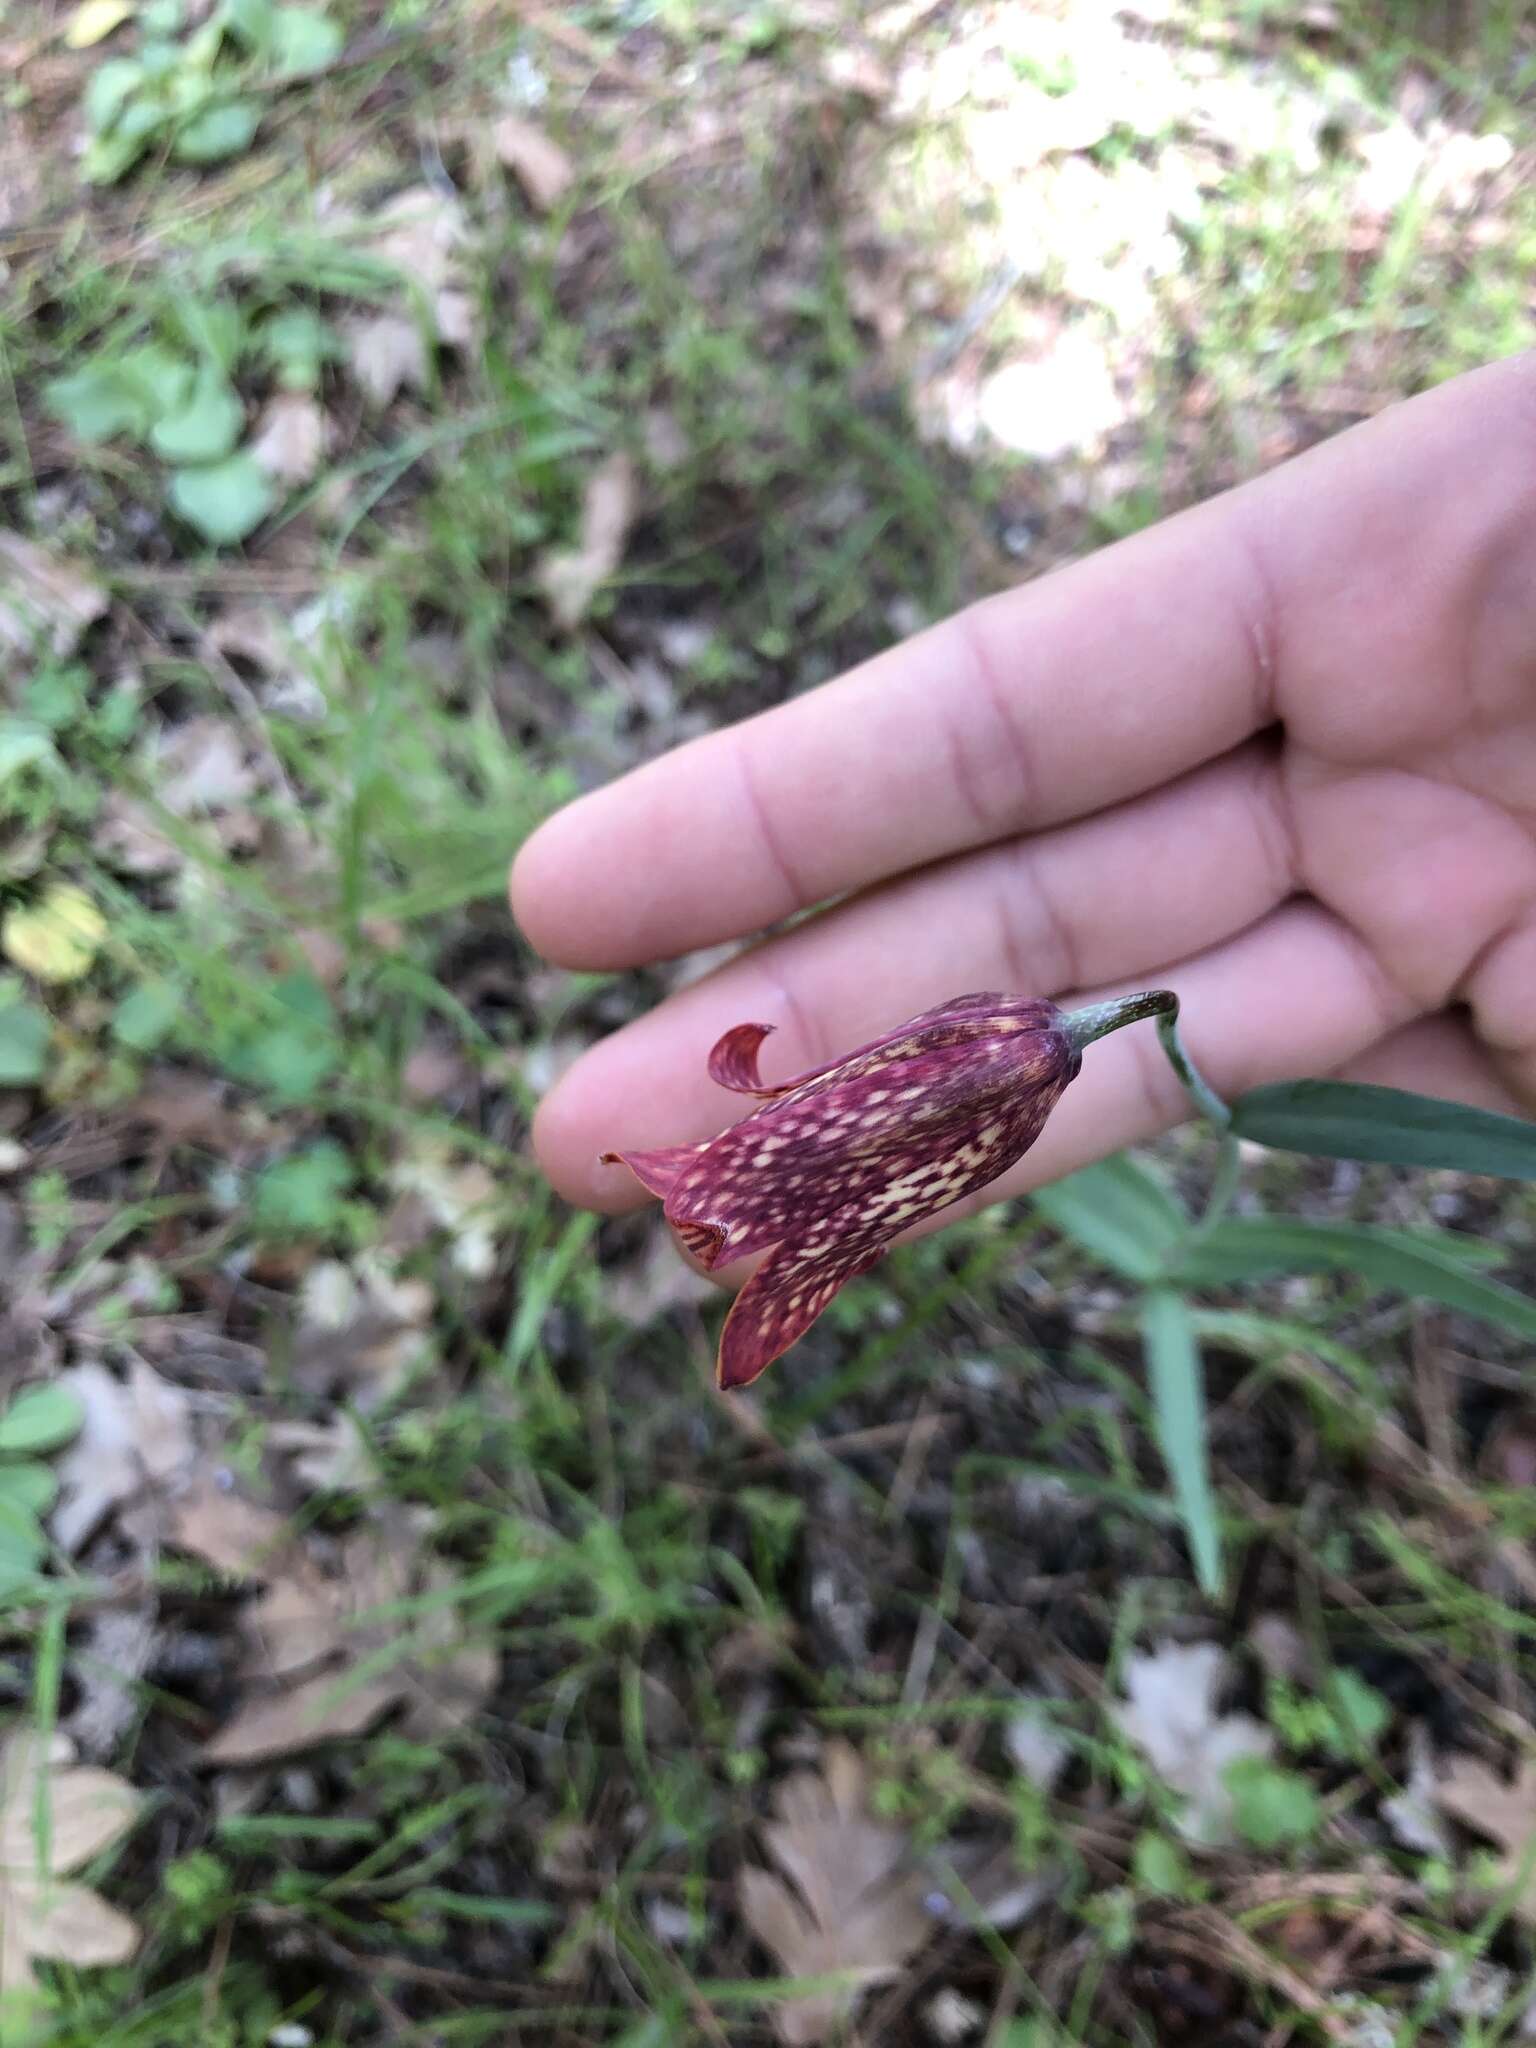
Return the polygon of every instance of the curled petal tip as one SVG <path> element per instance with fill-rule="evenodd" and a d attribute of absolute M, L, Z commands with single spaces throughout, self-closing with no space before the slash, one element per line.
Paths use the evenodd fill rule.
<path fill-rule="evenodd" d="M 781 1093 L 781 1089 L 765 1086 L 759 1074 L 757 1056 L 762 1043 L 773 1033 L 775 1026 L 750 1022 L 736 1026 L 724 1033 L 711 1050 L 707 1062 L 708 1073 L 715 1083 L 734 1092 L 761 1095 Z"/>

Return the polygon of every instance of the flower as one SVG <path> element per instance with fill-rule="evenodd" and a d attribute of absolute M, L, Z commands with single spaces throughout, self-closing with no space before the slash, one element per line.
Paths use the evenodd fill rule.
<path fill-rule="evenodd" d="M 773 1086 L 760 1079 L 756 1057 L 772 1027 L 750 1022 L 727 1031 L 708 1056 L 710 1077 L 729 1090 L 762 1098 L 760 1106 L 714 1139 L 698 1144 L 602 1154 L 627 1165 L 648 1191 L 662 1199 L 667 1222 L 707 1269 L 759 1251 L 769 1254 L 741 1291 L 726 1318 L 717 1365 L 721 1387 L 745 1387 L 804 1334 L 840 1287 L 875 1264 L 897 1233 L 985 1187 L 1029 1148 L 1081 1061 L 1081 1046 L 1108 1027 L 1106 1007 L 1070 1017 L 1048 1001 L 984 992 L 955 998 L 835 1061 Z"/>

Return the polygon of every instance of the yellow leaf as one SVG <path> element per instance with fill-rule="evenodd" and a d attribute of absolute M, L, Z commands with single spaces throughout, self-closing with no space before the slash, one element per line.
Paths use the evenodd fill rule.
<path fill-rule="evenodd" d="M 34 906 L 11 909 L 0 928 L 0 947 L 14 965 L 43 982 L 64 983 L 78 979 L 88 971 L 107 930 L 106 920 L 86 893 L 77 887 L 61 884 L 52 886 Z"/>
<path fill-rule="evenodd" d="M 65 44 L 72 49 L 81 50 L 95 45 L 132 17 L 136 10 L 135 0 L 83 0 L 71 19 L 64 35 Z"/>

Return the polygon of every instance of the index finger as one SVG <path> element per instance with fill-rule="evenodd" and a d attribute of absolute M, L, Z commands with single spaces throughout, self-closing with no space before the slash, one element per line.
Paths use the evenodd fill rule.
<path fill-rule="evenodd" d="M 1262 591 L 1236 517 L 1220 502 L 1175 519 L 1032 585 L 977 604 L 799 699 L 684 746 L 558 812 L 525 844 L 513 868 L 512 905 L 519 924 L 541 954 L 570 966 L 613 969 L 669 956 L 762 927 L 830 896 L 1021 829 L 1058 823 L 1153 787 L 1231 748 L 1268 720 Z"/>
<path fill-rule="evenodd" d="M 1004 836 L 1063 823 L 1138 795 L 1225 753 L 1274 720 L 1280 630 L 1324 643 L 1350 618 L 1355 591 L 1398 578 L 1411 566 L 1403 518 L 1445 501 L 1447 477 L 1485 440 L 1519 367 L 1502 363 L 1429 393 L 1261 478 L 1030 585 L 977 605 L 805 697 L 686 746 L 559 812 L 527 842 L 513 869 L 513 912 L 537 949 L 569 966 L 619 968 L 748 933 L 821 900 Z"/>

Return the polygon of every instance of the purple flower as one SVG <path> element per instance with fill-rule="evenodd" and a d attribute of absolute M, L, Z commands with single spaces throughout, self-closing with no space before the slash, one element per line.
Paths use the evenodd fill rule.
<path fill-rule="evenodd" d="M 758 1252 L 769 1254 L 737 1297 L 725 1321 L 718 1359 L 718 1383 L 727 1389 L 746 1386 L 802 1336 L 842 1285 L 874 1265 L 897 1234 L 985 1187 L 1028 1150 L 1081 1061 L 1080 1043 L 1064 1013 L 1047 1001 L 984 992 L 955 998 L 835 1061 L 775 1086 L 760 1079 L 756 1055 L 772 1027 L 748 1023 L 726 1032 L 709 1055 L 708 1072 L 722 1087 L 761 1098 L 760 1106 L 718 1137 L 700 1144 L 601 1155 L 627 1165 L 646 1189 L 663 1200 L 665 1218 L 707 1268 Z"/>

